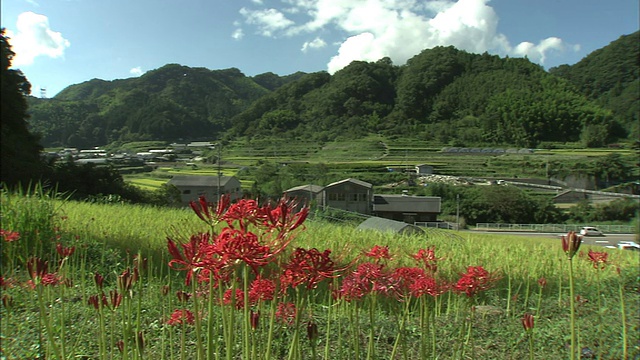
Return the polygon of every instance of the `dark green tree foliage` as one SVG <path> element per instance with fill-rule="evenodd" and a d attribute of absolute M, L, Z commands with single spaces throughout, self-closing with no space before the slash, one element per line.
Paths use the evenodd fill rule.
<path fill-rule="evenodd" d="M 30 84 L 20 70 L 9 69 L 14 55 L 3 28 L 0 33 L 1 89 L 0 97 L 1 105 L 0 129 L 1 135 L 0 143 L 1 165 L 1 181 L 9 185 L 14 185 L 22 181 L 24 186 L 31 180 L 39 178 L 43 170 L 43 165 L 40 160 L 40 154 L 41 148 L 38 137 L 29 131 L 26 96 L 30 93 Z"/>
<path fill-rule="evenodd" d="M 32 100 L 32 127 L 46 139 L 45 145 L 101 145 L 115 141 L 156 140 L 193 140 L 199 138 L 263 137 L 304 138 L 320 141 L 355 138 L 372 133 L 415 137 L 463 146 L 487 144 L 533 147 L 543 142 L 580 142 L 589 147 L 601 146 L 625 137 L 637 127 L 638 87 L 637 46 L 625 37 L 610 45 L 613 49 L 610 56 L 608 47 L 582 60 L 595 65 L 587 67 L 582 62 L 574 65 L 592 75 L 577 73 L 573 67 L 563 66 L 550 73 L 526 59 L 503 58 L 487 54 L 471 54 L 448 46 L 425 50 L 401 66 L 395 66 L 387 57 L 374 62 L 355 61 L 333 75 L 323 72 L 308 74 L 296 73 L 282 78 L 270 72 L 247 78 L 236 68 L 214 71 L 171 64 L 147 73 L 139 78 L 107 82 L 95 79 L 66 89 L 52 100 Z"/>
<path fill-rule="evenodd" d="M 605 47 L 591 53 L 579 62 L 572 66 L 564 65 L 550 69 L 550 73 L 568 80 L 576 86 L 580 92 L 603 107 L 610 109 L 627 131 L 632 139 L 640 137 L 640 130 L 639 126 L 640 120 L 640 80 L 640 31 L 629 35 L 622 36 Z"/>

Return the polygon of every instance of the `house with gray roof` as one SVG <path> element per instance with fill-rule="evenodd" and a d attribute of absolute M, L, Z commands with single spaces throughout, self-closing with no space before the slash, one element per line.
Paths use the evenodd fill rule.
<path fill-rule="evenodd" d="M 309 206 L 313 204 L 317 204 L 321 202 L 322 198 L 321 194 L 324 187 L 317 185 L 311 184 L 294 187 L 284 191 L 283 193 L 286 198 L 297 200 L 301 207 L 305 205 Z"/>
<path fill-rule="evenodd" d="M 383 194 L 375 194 L 373 200 L 373 215 L 380 217 L 412 224 L 416 222 L 433 222 L 437 221 L 437 217 L 441 211 L 441 197 L 423 196 L 395 195 Z"/>
<path fill-rule="evenodd" d="M 321 194 L 321 202 L 322 206 L 336 208 L 368 215 L 372 213 L 373 189 L 373 185 L 367 182 L 351 178 L 329 184 L 325 186 Z"/>
<path fill-rule="evenodd" d="M 211 201 L 217 201 L 218 195 L 227 194 L 231 196 L 232 201 L 242 197 L 241 183 L 237 178 L 229 176 L 215 176 L 193 175 L 175 175 L 168 183 L 175 186 L 180 190 L 182 203 L 187 204 L 191 201 L 197 200 L 199 196 L 203 195 Z"/>

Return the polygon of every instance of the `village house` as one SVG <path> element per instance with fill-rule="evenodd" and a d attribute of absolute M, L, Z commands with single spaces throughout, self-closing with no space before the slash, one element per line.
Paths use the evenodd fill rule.
<path fill-rule="evenodd" d="M 373 215 L 384 218 L 412 224 L 416 222 L 433 222 L 437 221 L 437 217 L 441 211 L 441 197 L 420 196 L 398 195 L 388 195 L 390 194 L 379 195 L 375 194 L 373 200 Z"/>
<path fill-rule="evenodd" d="M 203 195 L 208 199 L 215 201 L 219 195 L 226 194 L 230 195 L 232 201 L 242 197 L 241 183 L 237 178 L 228 176 L 214 176 L 192 175 L 175 175 L 168 183 L 175 186 L 180 190 L 182 203 L 187 204 L 191 201 L 197 200 L 199 196 Z"/>
<path fill-rule="evenodd" d="M 326 186 L 321 193 L 321 205 L 324 207 L 329 207 L 370 215 L 372 211 L 373 189 L 372 184 L 359 180 L 351 178 L 332 183 Z"/>

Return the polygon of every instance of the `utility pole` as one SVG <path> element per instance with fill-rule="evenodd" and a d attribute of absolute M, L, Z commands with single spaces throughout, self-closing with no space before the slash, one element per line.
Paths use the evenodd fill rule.
<path fill-rule="evenodd" d="M 458 193 L 456 196 L 456 230 L 459 230 L 459 202 L 460 196 Z"/>
<path fill-rule="evenodd" d="M 216 145 L 218 151 L 217 164 L 218 185 L 217 188 L 217 202 L 221 201 L 220 200 L 221 192 L 221 146 L 219 141 Z"/>

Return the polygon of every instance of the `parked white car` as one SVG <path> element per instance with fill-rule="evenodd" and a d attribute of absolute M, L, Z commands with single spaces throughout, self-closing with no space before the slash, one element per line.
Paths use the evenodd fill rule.
<path fill-rule="evenodd" d="M 623 250 L 629 250 L 640 251 L 640 244 L 637 243 L 632 241 L 622 241 L 618 243 L 618 249 Z"/>
<path fill-rule="evenodd" d="M 594 227 L 582 227 L 580 230 L 580 235 L 585 236 L 604 236 L 604 234 L 598 229 Z"/>

